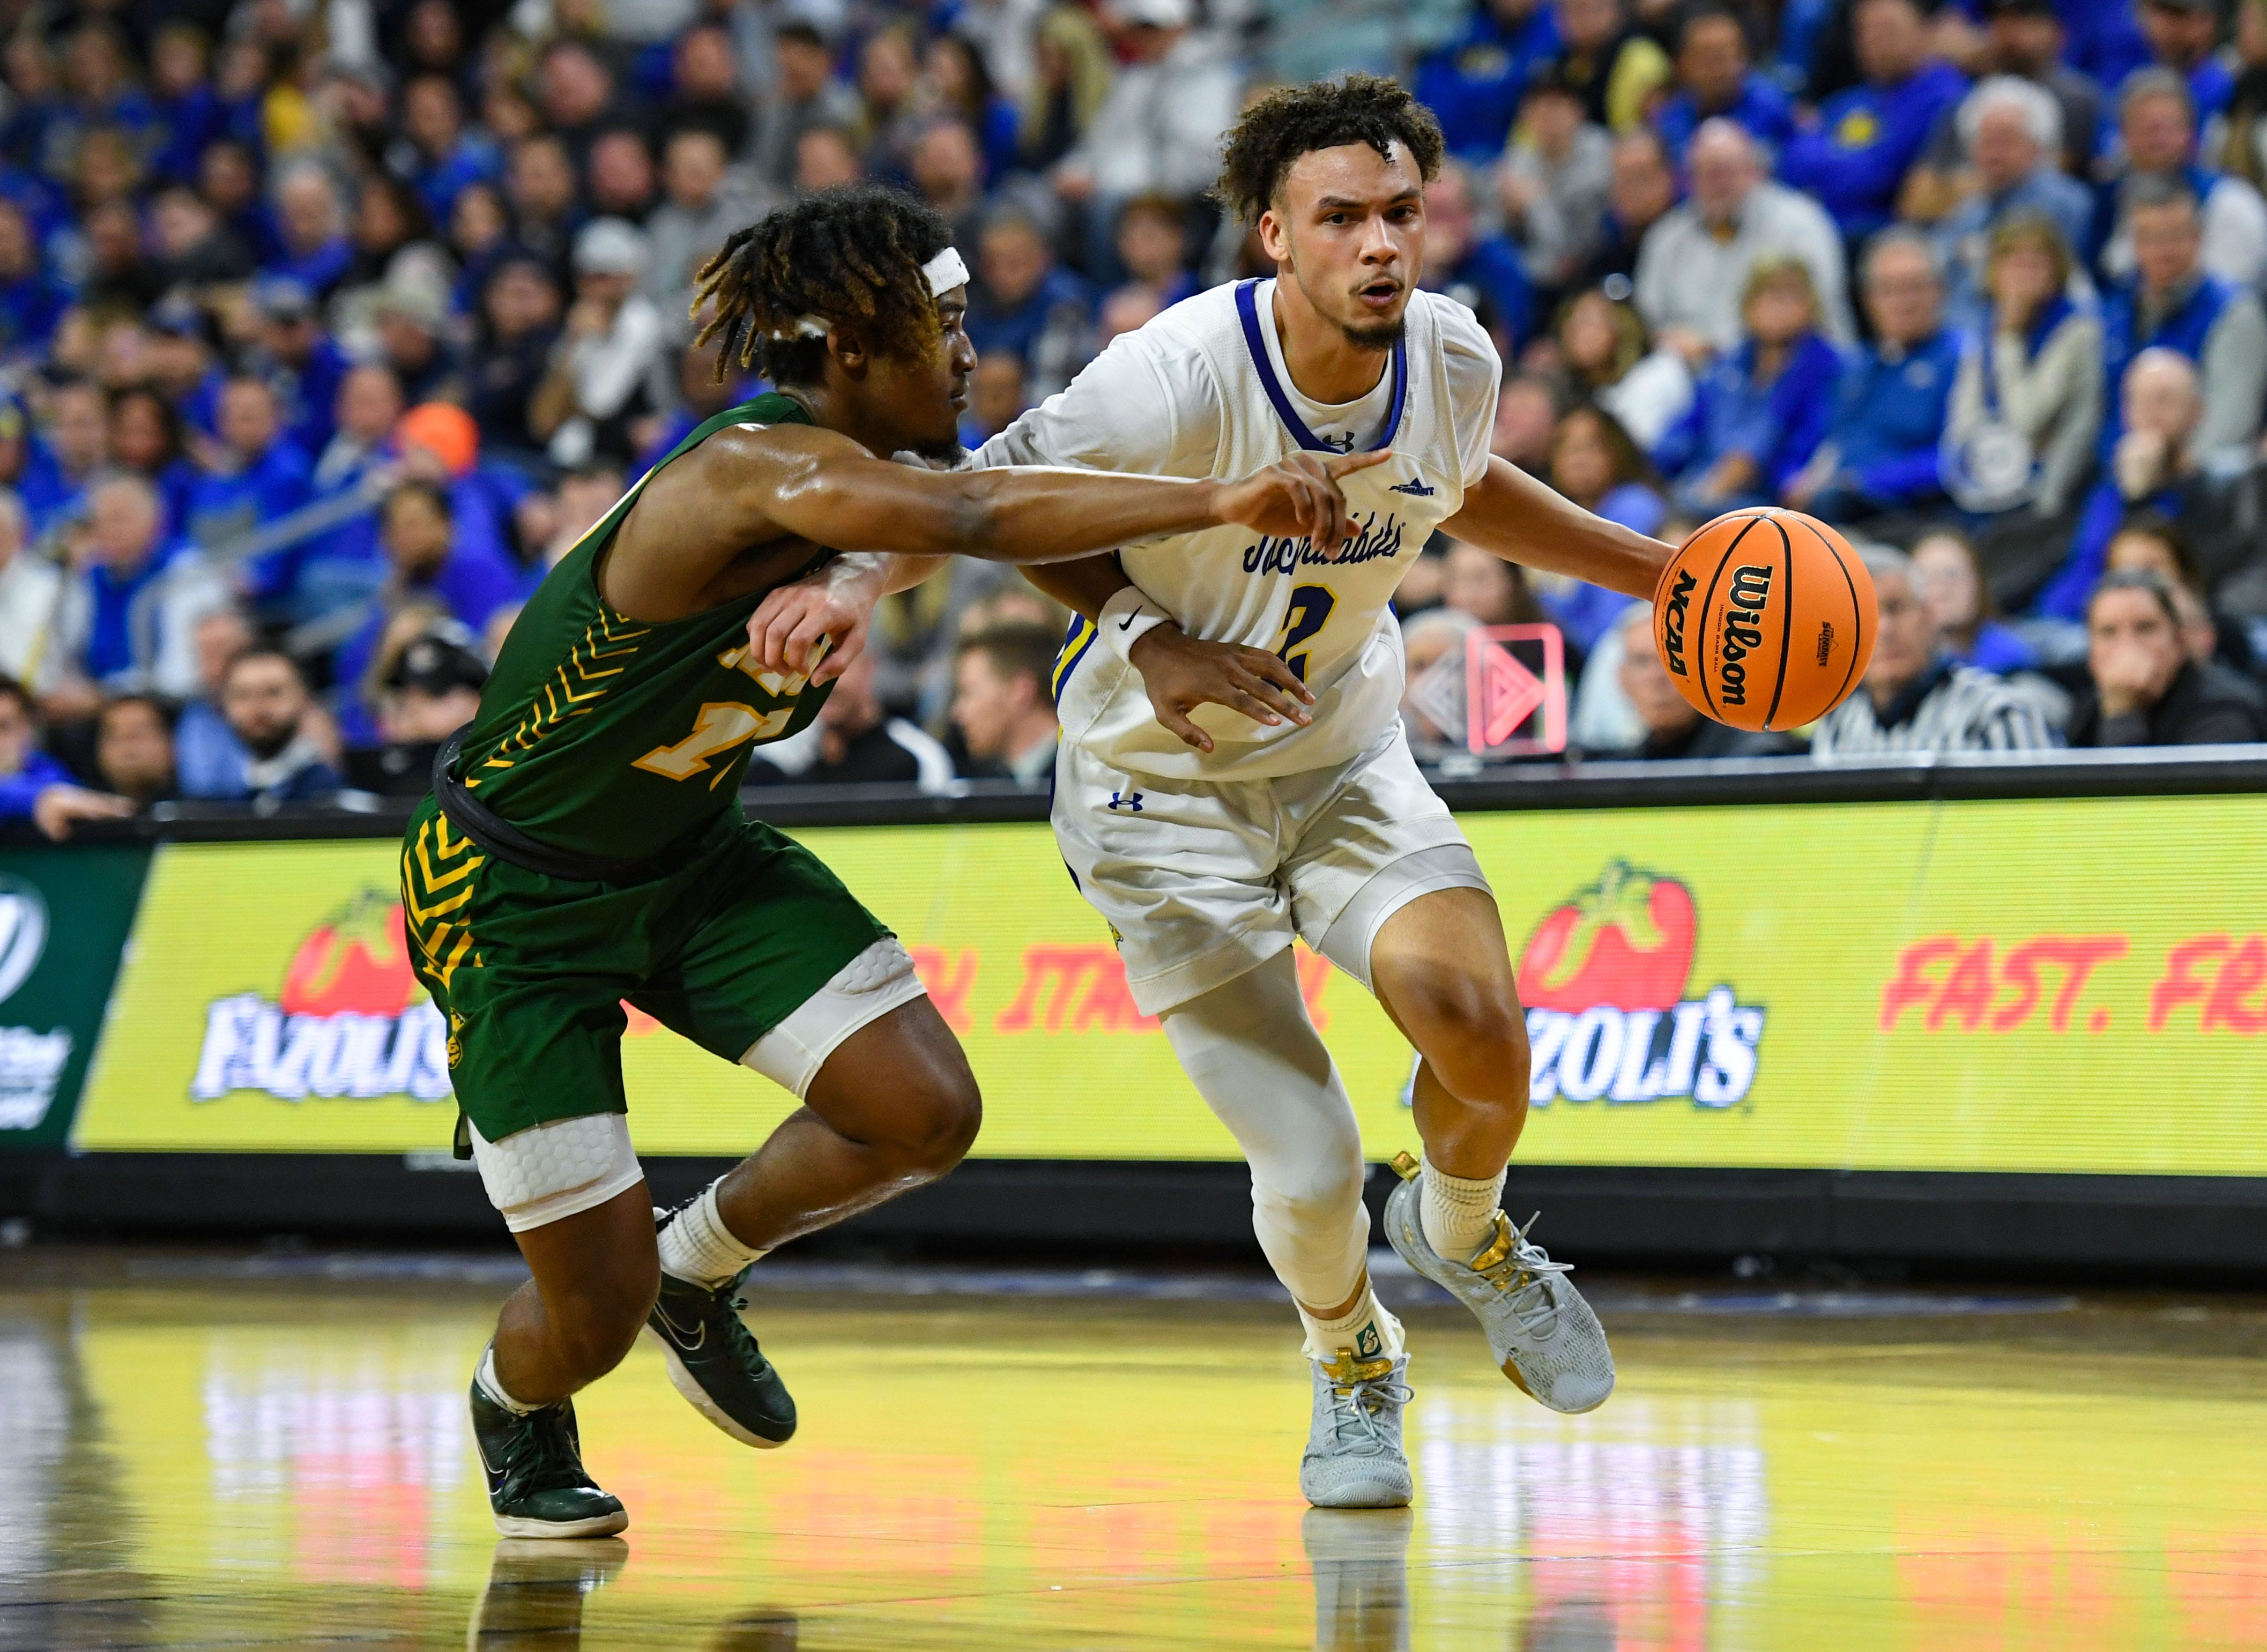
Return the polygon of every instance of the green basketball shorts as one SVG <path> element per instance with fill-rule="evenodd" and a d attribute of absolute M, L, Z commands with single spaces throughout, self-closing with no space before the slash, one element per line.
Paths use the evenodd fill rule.
<path fill-rule="evenodd" d="M 459 1105 L 483 1143 L 495 1143 L 542 1124 L 627 1111 L 620 1049 L 627 1002 L 720 1058 L 765 1071 L 800 1095 L 825 1054 L 863 1022 L 921 994 L 912 970 L 862 961 L 849 982 L 855 1002 L 832 1005 L 829 984 L 880 943 L 901 959 L 893 938 L 815 855 L 767 826 L 726 816 L 698 840 L 681 867 L 653 880 L 625 885 L 557 878 L 519 868 L 483 850 L 456 830 L 429 796 L 413 814 L 402 847 L 402 898 L 413 967 L 448 1021 L 448 1060 Z"/>

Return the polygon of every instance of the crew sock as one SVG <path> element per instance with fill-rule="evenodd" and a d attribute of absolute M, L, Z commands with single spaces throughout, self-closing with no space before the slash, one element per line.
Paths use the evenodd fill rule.
<path fill-rule="evenodd" d="M 543 1407 L 529 1405 L 516 1399 L 504 1389 L 496 1373 L 493 1340 L 485 1349 L 476 1371 L 475 1383 L 481 1391 L 495 1403 L 517 1414 L 525 1414 Z"/>
<path fill-rule="evenodd" d="M 716 1184 L 713 1183 L 680 1211 L 659 1231 L 658 1243 L 660 1267 L 669 1275 L 713 1289 L 729 1282 L 767 1252 L 742 1243 L 726 1226 L 716 1206 Z"/>
<path fill-rule="evenodd" d="M 1466 1265 L 1492 1237 L 1506 1173 L 1501 1171 L 1486 1179 L 1468 1179 L 1445 1174 L 1427 1157 L 1422 1166 L 1420 1225 L 1428 1245 L 1444 1259 Z"/>
<path fill-rule="evenodd" d="M 1341 1352 L 1352 1351 L 1358 1359 L 1398 1358 L 1405 1347 L 1401 1323 L 1377 1302 L 1366 1274 L 1360 1297 L 1346 1315 L 1329 1319 L 1318 1318 L 1301 1304 L 1299 1311 L 1307 1333 L 1305 1352 L 1310 1358 L 1327 1363 L 1335 1362 Z"/>

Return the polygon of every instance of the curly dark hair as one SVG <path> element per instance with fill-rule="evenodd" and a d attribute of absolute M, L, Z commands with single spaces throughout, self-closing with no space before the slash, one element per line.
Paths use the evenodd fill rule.
<path fill-rule="evenodd" d="M 847 185 L 816 193 L 733 234 L 698 273 L 690 314 L 701 325 L 693 347 L 721 341 L 715 375 L 721 381 L 735 370 L 757 369 L 778 385 L 811 385 L 819 380 L 826 354 L 825 339 L 797 336 L 796 325 L 805 315 L 855 328 L 871 350 L 902 360 L 927 361 L 940 346 L 937 308 L 922 274 L 922 265 L 950 245 L 950 230 L 940 214 L 906 195 L 872 185 Z"/>
<path fill-rule="evenodd" d="M 1225 140 L 1222 169 L 1211 195 L 1225 207 L 1253 223 L 1275 202 L 1289 169 L 1303 154 L 1324 149 L 1365 143 L 1390 160 L 1394 144 L 1402 145 L 1427 182 L 1437 176 L 1446 148 L 1442 129 L 1432 112 L 1394 79 L 1354 71 L 1336 78 L 1279 89 L 1266 95 L 1246 110 Z"/>

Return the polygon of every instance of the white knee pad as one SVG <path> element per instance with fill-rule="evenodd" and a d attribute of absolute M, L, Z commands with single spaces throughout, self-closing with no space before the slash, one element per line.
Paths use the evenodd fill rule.
<path fill-rule="evenodd" d="M 829 1056 L 855 1032 L 926 992 L 909 954 L 894 936 L 877 940 L 844 966 L 821 989 L 744 1053 L 741 1062 L 774 1081 L 802 1099 Z"/>
<path fill-rule="evenodd" d="M 636 1186 L 643 1177 L 622 1113 L 598 1113 L 546 1122 L 491 1142 L 471 1126 L 473 1157 L 488 1196 L 514 1233 L 543 1226 L 602 1204 Z"/>
<path fill-rule="evenodd" d="M 1353 1294 L 1366 1263 L 1371 1226 L 1361 1196 L 1366 1172 L 1356 1120 L 1339 1076 L 1304 1007 L 1288 949 L 1245 973 L 1164 1013 L 1162 1024 L 1183 1068 L 1242 1146 L 1251 1170 L 1255 1232 L 1274 1270 L 1298 1302 L 1325 1311 Z"/>

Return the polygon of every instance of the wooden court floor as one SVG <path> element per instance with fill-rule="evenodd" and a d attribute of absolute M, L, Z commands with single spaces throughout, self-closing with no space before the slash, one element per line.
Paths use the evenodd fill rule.
<path fill-rule="evenodd" d="M 737 1448 L 678 1399 L 649 1347 L 580 1403 L 587 1460 L 633 1516 L 623 1541 L 580 1546 L 498 1544 L 464 1421 L 463 1389 L 501 1288 L 415 1265 L 373 1278 L 202 1272 L 168 1256 L 0 1252 L 0 1652 L 35 1648 L 1485 1648 L 1488 1652 L 1617 1652 L 1634 1648 L 2119 1648 L 2267 1646 L 2267 1305 L 2246 1297 L 1980 1298 L 1970 1312 L 1925 1293 L 1820 1305 L 1662 1285 L 1603 1290 L 1623 1376 L 1617 1399 L 1589 1419 L 1552 1417 L 1496 1376 L 1471 1324 L 1445 1311 L 1412 1313 L 1418 1506 L 1411 1514 L 1310 1514 L 1295 1490 L 1308 1398 L 1282 1312 L 1265 1303 L 759 1291 L 750 1316 L 799 1397 L 802 1434 L 778 1453 Z"/>

